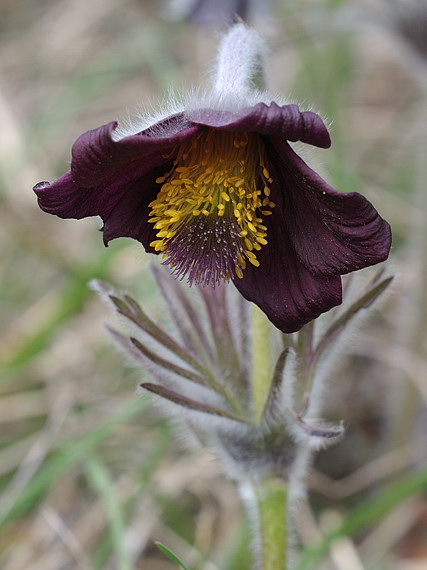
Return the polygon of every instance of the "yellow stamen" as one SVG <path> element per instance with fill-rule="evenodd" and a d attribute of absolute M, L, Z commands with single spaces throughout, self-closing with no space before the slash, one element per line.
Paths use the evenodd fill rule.
<path fill-rule="evenodd" d="M 246 266 L 245 259 L 257 268 L 260 264 L 254 252 L 267 244 L 267 228 L 263 223 L 263 216 L 271 215 L 275 205 L 270 199 L 270 186 L 273 181 L 265 164 L 263 140 L 257 134 L 220 131 L 206 127 L 197 138 L 179 148 L 170 171 L 157 178 L 156 182 L 162 185 L 156 197 L 150 204 L 149 222 L 154 224 L 157 239 L 149 245 L 159 252 L 163 252 L 166 260 L 180 277 L 188 272 L 190 281 L 205 284 L 214 284 L 221 278 L 230 279 L 233 271 L 240 279 Z"/>

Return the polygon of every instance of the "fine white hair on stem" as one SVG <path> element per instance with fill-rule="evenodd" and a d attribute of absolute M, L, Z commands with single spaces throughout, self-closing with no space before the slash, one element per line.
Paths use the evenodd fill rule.
<path fill-rule="evenodd" d="M 214 89 L 219 96 L 223 96 L 224 93 L 231 93 L 235 94 L 246 93 L 255 87 L 259 87 L 263 88 L 264 78 L 264 64 L 267 50 L 264 42 L 256 31 L 242 24 L 237 24 L 231 28 L 229 32 L 224 36 L 220 44 L 218 53 L 217 66 Z"/>
<path fill-rule="evenodd" d="M 250 524 L 250 529 L 252 543 L 253 561 L 253 568 L 259 568 L 262 562 L 262 548 L 260 526 L 259 510 L 253 485 L 249 479 L 243 479 L 238 482 L 239 493 L 247 514 L 248 520 Z"/>
<path fill-rule="evenodd" d="M 178 130 L 182 128 L 187 120 L 192 120 L 192 113 L 201 109 L 210 109 L 234 112 L 251 107 L 261 102 L 269 105 L 273 99 L 279 105 L 289 104 L 288 100 L 278 95 L 273 95 L 265 89 L 265 74 L 268 49 L 263 39 L 255 30 L 239 23 L 231 27 L 221 40 L 215 62 L 211 71 L 212 81 L 205 81 L 202 86 L 196 87 L 185 86 L 180 93 L 171 90 L 165 96 L 161 105 L 141 105 L 134 115 L 130 114 L 121 118 L 112 136 L 115 141 L 145 131 L 159 136 L 172 134 L 170 122 L 162 126 L 161 122 L 168 117 L 182 113 L 182 124 L 176 120 L 173 127 Z"/>

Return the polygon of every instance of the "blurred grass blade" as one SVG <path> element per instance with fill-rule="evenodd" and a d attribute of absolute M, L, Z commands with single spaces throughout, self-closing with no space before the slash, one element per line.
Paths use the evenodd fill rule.
<path fill-rule="evenodd" d="M 354 536 L 358 531 L 366 530 L 369 526 L 377 523 L 394 508 L 409 498 L 419 493 L 424 493 L 427 485 L 427 467 L 411 474 L 407 474 L 404 479 L 392 485 L 384 492 L 375 497 L 368 500 L 349 511 L 345 519 L 338 528 L 324 536 L 323 541 L 318 545 L 305 551 L 301 556 L 295 570 L 317 570 L 320 561 L 328 552 L 333 542 L 341 537 L 350 536 Z"/>
<path fill-rule="evenodd" d="M 63 474 L 73 466 L 90 456 L 94 449 L 104 441 L 117 427 L 133 418 L 148 406 L 149 401 L 144 401 L 139 398 L 132 398 L 126 405 L 93 431 L 77 441 L 72 441 L 64 444 L 46 460 L 43 466 L 34 476 L 31 482 L 25 489 L 14 504 L 5 512 L 0 514 L 0 530 L 8 524 L 24 513 L 29 511 L 43 496 L 50 486 L 57 482 Z"/>
<path fill-rule="evenodd" d="M 180 568 L 183 570 L 189 570 L 187 566 L 174 554 L 164 545 L 161 542 L 157 541 L 155 543 L 158 548 L 173 562 Z"/>
<path fill-rule="evenodd" d="M 150 484 L 153 479 L 154 473 L 158 468 L 161 462 L 169 451 L 172 435 L 170 427 L 167 423 L 163 423 L 153 442 L 152 449 L 146 452 L 139 468 L 135 470 L 134 477 L 134 483 L 130 492 L 126 497 L 121 506 L 122 519 L 128 526 L 130 530 L 134 528 L 135 522 L 133 519 L 135 513 L 139 508 L 148 492 L 153 496 L 152 490 Z M 109 564 L 114 546 L 109 535 L 105 532 L 100 539 L 91 560 L 92 565 L 91 570 L 104 570 Z"/>
<path fill-rule="evenodd" d="M 113 257 L 101 251 L 97 258 L 99 263 L 75 268 L 69 278 L 68 283 L 59 296 L 57 306 L 53 308 L 51 315 L 40 327 L 36 332 L 22 343 L 17 351 L 8 356 L 8 359 L 0 364 L 4 380 L 25 365 L 34 357 L 45 349 L 61 324 L 68 321 L 71 317 L 80 312 L 92 293 L 87 286 L 88 281 L 95 276 L 102 277 L 107 277 L 113 262 Z"/>
<path fill-rule="evenodd" d="M 126 547 L 125 532 L 125 525 L 121 507 L 118 501 L 115 487 L 106 467 L 99 461 L 93 458 L 89 458 L 85 463 L 88 480 L 101 498 L 109 520 L 109 526 L 112 545 L 116 554 L 117 570 L 134 570 L 134 566 L 131 558 L 129 552 Z"/>

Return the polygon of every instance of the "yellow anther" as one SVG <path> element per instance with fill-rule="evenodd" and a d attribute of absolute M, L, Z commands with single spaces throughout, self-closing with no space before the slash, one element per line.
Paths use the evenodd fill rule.
<path fill-rule="evenodd" d="M 252 258 L 249 258 L 249 262 L 256 267 L 259 267 L 260 266 L 260 262 L 255 258 L 256 259 Z"/>
<path fill-rule="evenodd" d="M 230 196 L 224 191 L 222 192 L 221 193 L 221 197 L 227 202 L 231 201 L 230 200 Z"/>
<path fill-rule="evenodd" d="M 238 262 L 241 268 L 244 269 L 246 265 L 246 264 L 241 254 L 239 252 L 236 256 Z"/>
<path fill-rule="evenodd" d="M 242 279 L 243 277 L 243 273 L 241 268 L 237 265 L 235 267 L 235 272 L 238 278 Z"/>
<path fill-rule="evenodd" d="M 249 239 L 245 237 L 244 240 L 246 246 L 249 251 L 252 251 L 253 247 L 253 242 L 249 240 Z"/>
<path fill-rule="evenodd" d="M 156 251 L 164 251 L 163 240 L 156 240 L 152 242 L 151 241 L 150 246 L 155 248 Z"/>

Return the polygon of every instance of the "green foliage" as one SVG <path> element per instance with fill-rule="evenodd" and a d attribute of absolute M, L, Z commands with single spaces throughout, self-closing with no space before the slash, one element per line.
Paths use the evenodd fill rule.
<path fill-rule="evenodd" d="M 164 545 L 158 541 L 156 541 L 156 546 L 173 562 L 177 565 L 177 567 L 182 569 L 183 570 L 189 570 L 187 566 L 174 554 Z"/>
<path fill-rule="evenodd" d="M 390 511 L 410 498 L 416 496 L 421 496 L 427 485 L 427 469 L 426 468 L 408 474 L 397 482 L 390 485 L 375 497 L 363 502 L 346 513 L 345 517 L 339 526 L 324 536 L 320 544 L 304 552 L 301 556 L 295 570 L 313 570 L 317 568 L 321 560 L 328 552 L 333 542 L 342 537 L 354 537 L 361 532 L 365 532 L 374 525 L 379 523 Z"/>

